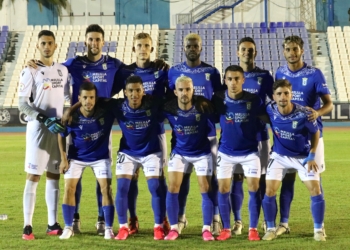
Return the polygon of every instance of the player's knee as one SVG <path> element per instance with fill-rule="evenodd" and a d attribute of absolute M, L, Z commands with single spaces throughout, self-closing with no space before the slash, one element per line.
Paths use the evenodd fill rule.
<path fill-rule="evenodd" d="M 34 182 L 39 182 L 41 176 L 40 175 L 30 174 L 28 173 L 26 177 L 27 180 Z"/>
<path fill-rule="evenodd" d="M 267 186 L 266 188 L 266 192 L 265 192 L 267 196 L 272 197 L 272 196 L 276 196 L 277 189 L 276 191 L 274 188 Z"/>
<path fill-rule="evenodd" d="M 311 196 L 316 196 L 321 194 L 321 190 L 320 185 L 318 182 L 314 182 L 310 183 L 305 182 L 305 184 L 308 188 Z"/>
<path fill-rule="evenodd" d="M 237 181 L 235 182 L 239 181 L 243 182 L 244 177 L 243 174 L 233 174 L 233 181 Z"/>
<path fill-rule="evenodd" d="M 259 178 L 247 178 L 248 190 L 252 192 L 256 192 L 259 188 Z"/>
<path fill-rule="evenodd" d="M 65 195 L 68 197 L 74 197 L 76 191 L 76 187 L 72 185 L 66 184 L 65 191 Z"/>

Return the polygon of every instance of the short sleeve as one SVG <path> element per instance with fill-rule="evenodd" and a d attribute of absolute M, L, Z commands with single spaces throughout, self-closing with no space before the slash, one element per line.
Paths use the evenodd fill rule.
<path fill-rule="evenodd" d="M 308 130 L 310 134 L 315 134 L 318 130 L 317 120 L 316 120 L 312 122 L 308 121 L 306 117 L 306 119 L 305 126 Z"/>
<path fill-rule="evenodd" d="M 322 72 L 321 71 L 317 69 L 314 75 L 314 80 L 315 84 L 316 92 L 319 96 L 328 95 L 330 94 L 330 92 L 324 76 Z"/>

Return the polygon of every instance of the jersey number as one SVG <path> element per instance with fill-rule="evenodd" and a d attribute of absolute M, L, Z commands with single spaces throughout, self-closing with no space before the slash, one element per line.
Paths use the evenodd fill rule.
<path fill-rule="evenodd" d="M 117 162 L 118 163 L 123 163 L 125 159 L 125 154 L 118 153 Z"/>

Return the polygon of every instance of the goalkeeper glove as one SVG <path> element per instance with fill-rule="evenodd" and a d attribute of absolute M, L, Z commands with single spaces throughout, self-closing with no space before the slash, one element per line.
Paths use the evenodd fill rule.
<path fill-rule="evenodd" d="M 55 134 L 62 133 L 66 130 L 65 129 L 64 126 L 60 123 L 60 119 L 59 119 L 55 117 L 50 117 L 50 118 L 44 115 L 39 113 L 37 117 L 37 120 L 41 123 L 42 123 L 48 128 L 50 132 Z"/>

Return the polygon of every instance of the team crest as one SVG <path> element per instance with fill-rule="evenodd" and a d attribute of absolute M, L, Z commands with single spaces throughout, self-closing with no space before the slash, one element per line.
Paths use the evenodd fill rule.
<path fill-rule="evenodd" d="M 302 78 L 302 85 L 305 86 L 307 85 L 307 82 L 308 78 Z"/>
<path fill-rule="evenodd" d="M 86 65 L 83 65 L 84 70 L 86 67 Z"/>
<path fill-rule="evenodd" d="M 250 110 L 251 108 L 251 102 L 247 102 L 246 104 L 247 110 Z"/>
<path fill-rule="evenodd" d="M 210 73 L 205 73 L 206 80 L 209 81 L 210 79 Z"/>
<path fill-rule="evenodd" d="M 104 118 L 100 118 L 99 121 L 101 125 L 104 125 Z"/>
<path fill-rule="evenodd" d="M 200 114 L 196 114 L 196 121 L 200 121 L 200 117 L 201 115 Z"/>
<path fill-rule="evenodd" d="M 57 69 L 57 71 L 60 77 L 61 76 L 62 78 L 63 74 L 62 71 L 59 69 Z"/>
<path fill-rule="evenodd" d="M 159 78 L 159 71 L 155 71 L 157 72 L 154 72 L 154 76 L 156 79 Z"/>
<path fill-rule="evenodd" d="M 104 70 L 107 70 L 107 65 L 108 64 L 104 63 L 103 62 L 102 67 Z"/>
<path fill-rule="evenodd" d="M 262 83 L 262 77 L 257 77 L 258 84 L 261 85 Z"/>
<path fill-rule="evenodd" d="M 151 116 L 151 111 L 150 110 L 146 110 L 146 114 L 147 116 Z"/>
<path fill-rule="evenodd" d="M 292 126 L 293 129 L 296 129 L 298 124 L 298 121 L 293 121 Z"/>

